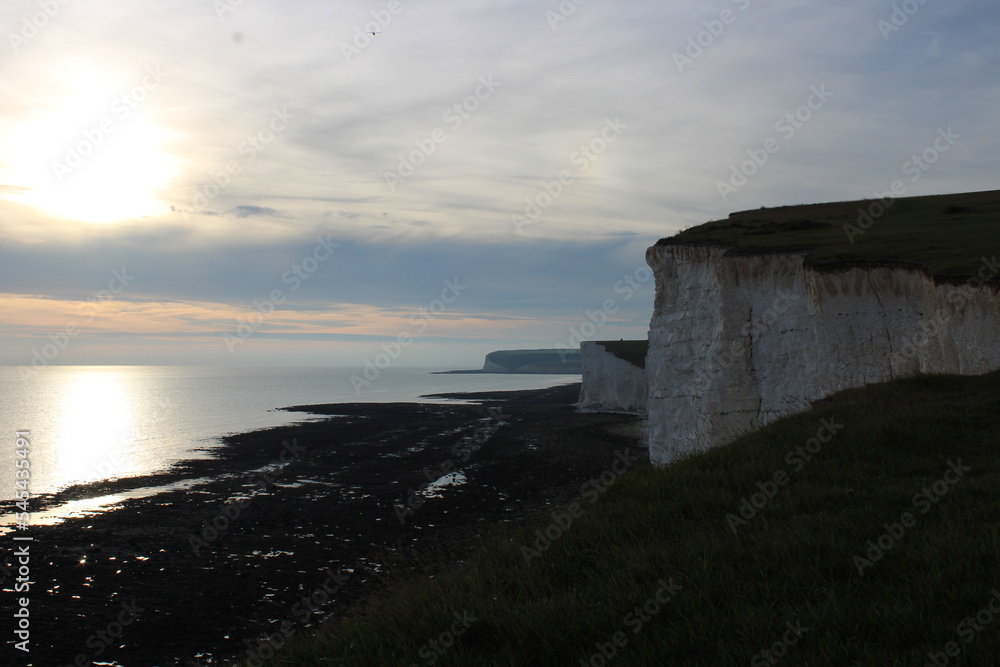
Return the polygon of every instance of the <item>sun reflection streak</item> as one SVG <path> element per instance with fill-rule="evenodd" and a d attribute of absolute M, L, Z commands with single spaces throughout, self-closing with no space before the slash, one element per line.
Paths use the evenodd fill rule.
<path fill-rule="evenodd" d="M 57 412 L 59 416 L 53 432 L 50 466 L 52 478 L 58 485 L 99 480 L 117 476 L 128 469 L 129 450 L 134 424 L 133 408 L 125 378 L 107 371 L 95 370 L 70 376 Z"/>

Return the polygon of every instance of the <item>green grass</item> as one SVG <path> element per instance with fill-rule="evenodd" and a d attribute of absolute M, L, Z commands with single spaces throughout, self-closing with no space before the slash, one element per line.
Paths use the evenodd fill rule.
<path fill-rule="evenodd" d="M 843 226 L 852 225 L 858 228 L 859 209 L 878 211 L 875 200 L 792 206 L 744 211 L 731 214 L 728 219 L 706 223 L 661 240 L 658 244 L 716 244 L 732 246 L 734 253 L 772 250 L 807 250 L 807 263 L 815 265 L 864 262 L 912 264 L 923 268 L 935 276 L 960 277 L 975 275 L 979 269 L 981 255 L 995 255 L 1000 237 L 1000 191 L 983 192 L 894 199 L 881 217 L 875 216 L 867 230 L 851 239 Z"/>
<path fill-rule="evenodd" d="M 598 344 L 604 346 L 606 350 L 615 356 L 628 362 L 640 368 L 645 368 L 645 361 L 648 349 L 648 340 L 641 340 L 613 341 L 598 341 Z"/>
<path fill-rule="evenodd" d="M 463 666 L 604 664 L 585 662 L 619 631 L 628 642 L 608 665 L 765 665 L 758 653 L 784 637 L 788 621 L 807 627 L 780 665 L 924 665 L 928 652 L 940 652 L 954 640 L 962 654 L 949 665 L 993 665 L 1000 645 L 1000 615 L 966 643 L 958 625 L 985 607 L 1000 581 L 1000 372 L 978 377 L 923 376 L 841 393 L 729 445 L 686 458 L 662 469 L 641 465 L 622 476 L 593 503 L 581 496 L 582 515 L 541 556 L 528 563 L 521 552 L 545 525 L 524 529 L 485 546 L 467 565 L 444 576 L 407 582 L 367 610 L 318 636 L 294 638 L 269 665 L 429 665 L 428 642 L 444 633 L 457 614 L 468 613 L 478 619 L 432 664 Z M 790 477 L 758 514 L 733 534 L 726 517 L 779 470 Z M 875 564 L 860 575 L 854 559 L 907 511 L 916 521 Z M 912 497 L 940 479 L 956 459 L 971 469 L 923 514 Z M 627 615 L 654 595 L 661 579 L 679 584 L 682 589 L 636 632 Z M 817 435 L 822 419 L 844 425 L 797 473 L 785 455 Z"/>

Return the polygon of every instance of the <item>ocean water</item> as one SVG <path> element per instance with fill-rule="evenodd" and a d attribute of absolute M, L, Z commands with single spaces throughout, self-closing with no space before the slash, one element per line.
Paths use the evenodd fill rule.
<path fill-rule="evenodd" d="M 15 498 L 16 431 L 28 431 L 31 495 L 54 492 L 77 483 L 142 475 L 162 471 L 178 460 L 212 456 L 211 450 L 221 446 L 220 435 L 316 419 L 313 415 L 276 410 L 291 405 L 355 402 L 440 402 L 421 397 L 430 393 L 533 389 L 578 382 L 580 375 L 432 374 L 433 369 L 389 368 L 358 395 L 349 379 L 355 368 L 261 368 L 148 366 L 53 366 L 30 378 L 21 378 L 16 367 L 0 367 L 0 500 Z M 118 497 L 83 504 L 89 507 L 105 506 Z"/>

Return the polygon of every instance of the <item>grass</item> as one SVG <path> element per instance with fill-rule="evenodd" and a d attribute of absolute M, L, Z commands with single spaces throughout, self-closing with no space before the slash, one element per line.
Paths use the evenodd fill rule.
<path fill-rule="evenodd" d="M 645 368 L 645 361 L 648 349 L 648 340 L 641 340 L 615 341 L 598 341 L 606 350 L 615 356 L 628 362 L 640 368 Z"/>
<path fill-rule="evenodd" d="M 293 638 L 268 665 L 461 665 L 771 665 L 761 652 L 774 646 L 788 665 L 922 665 L 953 641 L 961 653 L 949 665 L 995 665 L 1000 636 L 1000 615 L 982 614 L 978 632 L 964 620 L 987 607 L 1000 576 L 1000 372 L 978 377 L 922 376 L 843 392 L 726 446 L 683 459 L 663 469 L 640 465 L 618 478 L 601 494 L 584 494 L 578 502 L 583 513 L 563 531 L 546 524 L 523 529 L 488 544 L 462 568 L 439 577 L 406 582 L 366 610 L 317 636 Z M 728 517 L 781 470 L 788 476 L 769 501 L 733 533 Z M 912 519 L 892 547 L 860 573 L 857 559 L 908 511 Z M 800 468 L 795 450 L 820 435 L 823 422 L 844 426 Z M 563 534 L 529 563 L 524 554 L 547 528 Z M 661 581 L 681 588 L 664 604 L 649 602 L 650 616 L 636 615 L 635 608 L 655 599 Z M 432 644 L 455 623 L 460 630 L 450 647 L 437 652 Z M 951 460 L 971 469 L 951 484 L 943 481 Z M 937 501 L 913 499 L 928 487 Z M 454 614 L 476 618 L 465 630 Z M 592 657 L 603 649 L 613 660 Z"/>
<path fill-rule="evenodd" d="M 806 250 L 808 264 L 817 265 L 863 262 L 894 263 L 919 266 L 938 277 L 968 277 L 978 273 L 982 254 L 996 254 L 1000 232 L 1000 191 L 983 192 L 894 199 L 881 216 L 873 215 L 866 231 L 858 225 L 859 209 L 876 214 L 880 210 L 875 200 L 792 206 L 744 211 L 731 214 L 728 219 L 706 223 L 661 240 L 658 244 L 711 244 L 730 245 L 736 253 L 781 250 Z M 845 232 L 845 225 L 852 225 L 863 234 Z"/>

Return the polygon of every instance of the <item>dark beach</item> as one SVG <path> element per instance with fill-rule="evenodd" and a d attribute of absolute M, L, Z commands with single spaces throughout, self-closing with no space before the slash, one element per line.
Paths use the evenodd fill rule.
<path fill-rule="evenodd" d="M 461 562 L 485 538 L 544 515 L 549 507 L 576 498 L 583 483 L 600 475 L 623 449 L 647 459 L 639 438 L 640 418 L 632 415 L 579 413 L 574 410 L 580 384 L 541 390 L 445 395 L 474 401 L 478 404 L 343 404 L 293 407 L 330 418 L 226 437 L 215 458 L 185 462 L 158 476 L 73 487 L 52 498 L 35 498 L 34 509 L 72 498 L 96 497 L 129 489 L 209 476 L 215 480 L 199 487 L 128 500 L 115 510 L 50 526 L 32 526 L 31 651 L 15 663 L 43 667 L 92 664 L 137 667 L 221 664 L 268 651 L 267 643 L 340 619 L 403 578 L 435 572 Z M 457 485 L 427 488 L 428 481 L 457 470 L 466 478 Z"/>

